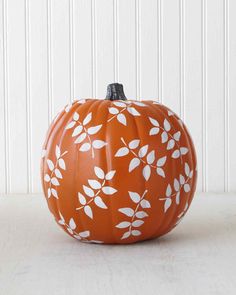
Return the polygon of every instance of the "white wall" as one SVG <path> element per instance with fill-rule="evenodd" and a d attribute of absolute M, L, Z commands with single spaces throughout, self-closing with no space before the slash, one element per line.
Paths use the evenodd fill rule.
<path fill-rule="evenodd" d="M 117 80 L 124 84 L 127 96 L 131 98 L 154 99 L 158 98 L 182 117 L 189 127 L 197 149 L 199 174 L 198 183 L 198 191 L 236 191 L 236 142 L 234 129 L 236 125 L 236 16 L 236 0 L 230 0 L 73 0 L 0 0 L 0 192 L 40 192 L 39 163 L 41 145 L 49 122 L 56 112 L 72 98 L 91 97 L 104 97 L 107 84 Z"/>

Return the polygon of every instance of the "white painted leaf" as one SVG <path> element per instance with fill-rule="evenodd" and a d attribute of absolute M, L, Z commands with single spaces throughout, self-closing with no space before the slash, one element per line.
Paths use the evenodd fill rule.
<path fill-rule="evenodd" d="M 138 155 L 141 159 L 142 158 L 147 154 L 148 149 L 148 145 L 143 145 L 145 146 L 141 147 L 138 153 Z"/>
<path fill-rule="evenodd" d="M 140 140 L 138 139 L 134 139 L 136 140 L 132 140 L 129 144 L 129 148 L 131 149 L 134 149 L 138 147 L 140 143 Z"/>
<path fill-rule="evenodd" d="M 107 209 L 107 208 L 106 204 L 105 204 L 100 196 L 96 196 L 94 199 L 95 204 L 99 207 L 103 209 Z"/>
<path fill-rule="evenodd" d="M 176 204 L 178 205 L 180 202 L 180 192 L 177 192 L 176 197 Z"/>
<path fill-rule="evenodd" d="M 82 144 L 79 150 L 80 151 L 84 152 L 90 150 L 91 146 L 91 144 L 89 143 L 85 143 L 83 144 Z"/>
<path fill-rule="evenodd" d="M 167 198 L 165 201 L 164 208 L 164 212 L 166 212 L 168 210 L 172 203 L 172 199 L 171 198 Z"/>
<path fill-rule="evenodd" d="M 159 122 L 157 120 L 150 117 L 149 118 L 149 119 L 153 126 L 158 127 L 159 127 Z"/>
<path fill-rule="evenodd" d="M 143 168 L 142 172 L 143 176 L 147 182 L 149 180 L 151 173 L 151 169 L 149 165 L 147 165 Z"/>
<path fill-rule="evenodd" d="M 130 161 L 129 168 L 129 172 L 133 171 L 136 167 L 138 167 L 141 162 L 140 159 L 136 158 L 134 158 Z"/>
<path fill-rule="evenodd" d="M 60 158 L 58 162 L 59 163 L 59 167 L 64 170 L 66 170 L 65 160 L 64 162 L 64 160 Z"/>
<path fill-rule="evenodd" d="M 75 121 L 71 121 L 66 127 L 65 129 L 67 130 L 70 129 L 75 126 L 76 122 Z"/>
<path fill-rule="evenodd" d="M 72 134 L 72 137 L 74 137 L 78 135 L 82 132 L 83 128 L 83 127 L 84 126 L 80 125 L 78 126 L 74 129 L 74 130 Z"/>
<path fill-rule="evenodd" d="M 83 189 L 85 193 L 88 197 L 94 197 L 94 191 L 90 188 L 84 185 L 83 184 Z"/>
<path fill-rule="evenodd" d="M 161 167 L 165 164 L 167 157 L 165 156 L 163 157 L 159 159 L 158 158 L 157 165 L 159 167 Z"/>
<path fill-rule="evenodd" d="M 167 146 L 167 150 L 168 150 L 172 149 L 175 145 L 175 141 L 172 139 L 171 138 L 168 142 Z"/>
<path fill-rule="evenodd" d="M 181 134 L 180 130 L 179 132 L 178 130 L 173 136 L 176 141 L 179 141 Z"/>
<path fill-rule="evenodd" d="M 140 113 L 133 107 L 128 107 L 127 109 L 129 113 L 133 115 L 134 116 L 140 116 Z"/>
<path fill-rule="evenodd" d="M 166 119 L 164 121 L 164 129 L 167 131 L 169 131 L 171 128 L 169 121 Z"/>
<path fill-rule="evenodd" d="M 163 169 L 158 167 L 157 167 L 156 171 L 158 175 L 163 176 L 161 177 L 165 178 L 165 173 Z"/>
<path fill-rule="evenodd" d="M 149 153 L 148 152 L 147 158 L 147 162 L 148 164 L 152 164 L 154 162 L 155 158 L 155 151 L 154 150 L 152 151 Z"/>
<path fill-rule="evenodd" d="M 187 182 L 185 185 L 184 183 L 184 190 L 186 193 L 190 191 L 190 186 Z"/>
<path fill-rule="evenodd" d="M 62 220 L 58 220 L 58 223 L 61 225 L 65 225 L 65 221 L 61 219 Z"/>
<path fill-rule="evenodd" d="M 76 227 L 76 225 L 73 218 L 71 218 L 69 222 L 69 226 L 73 231 Z"/>
<path fill-rule="evenodd" d="M 91 207 L 88 205 L 87 204 L 84 208 L 84 211 L 86 215 L 92 219 L 93 219 L 93 213 Z"/>
<path fill-rule="evenodd" d="M 185 172 L 186 176 L 189 176 L 190 172 L 190 169 L 188 164 L 186 162 L 185 164 Z"/>
<path fill-rule="evenodd" d="M 76 111 L 73 115 L 73 120 L 76 121 L 79 119 L 79 115 Z"/>
<path fill-rule="evenodd" d="M 126 231 L 128 232 L 125 232 L 121 238 L 121 239 L 125 239 L 129 237 L 131 235 L 130 231 Z"/>
<path fill-rule="evenodd" d="M 55 154 L 57 159 L 59 159 L 61 154 L 60 149 L 58 145 L 56 145 Z"/>
<path fill-rule="evenodd" d="M 179 179 L 181 185 L 183 185 L 185 183 L 185 179 L 183 175 L 180 174 Z"/>
<path fill-rule="evenodd" d="M 51 178 L 50 177 L 47 173 L 44 177 L 44 180 L 47 182 L 49 182 Z"/>
<path fill-rule="evenodd" d="M 102 190 L 104 194 L 111 195 L 117 192 L 117 190 L 109 186 L 106 186 L 102 187 Z"/>
<path fill-rule="evenodd" d="M 126 228 L 130 226 L 131 224 L 131 223 L 127 221 L 124 221 L 116 225 L 117 228 Z"/>
<path fill-rule="evenodd" d="M 101 129 L 102 125 L 102 124 L 99 125 L 91 127 L 90 126 L 87 130 L 88 134 L 92 135 L 95 134 Z"/>
<path fill-rule="evenodd" d="M 143 106 L 147 106 L 143 103 L 138 101 L 133 101 L 132 103 L 138 106 L 145 107 Z"/>
<path fill-rule="evenodd" d="M 166 190 L 166 196 L 169 197 L 170 197 L 172 192 L 172 189 L 169 183 Z"/>
<path fill-rule="evenodd" d="M 179 158 L 180 155 L 180 151 L 179 150 L 175 150 L 172 154 L 172 158 L 176 158 L 174 159 Z"/>
<path fill-rule="evenodd" d="M 134 214 L 134 210 L 131 208 L 121 208 L 119 209 L 118 210 L 118 211 L 124 214 L 129 217 L 132 217 Z"/>
<path fill-rule="evenodd" d="M 107 143 L 101 140 L 94 140 L 92 143 L 93 148 L 98 149 L 99 149 L 105 146 L 106 144 L 107 146 Z"/>
<path fill-rule="evenodd" d="M 79 235 L 81 238 L 86 238 L 90 236 L 90 231 L 82 231 L 84 232 L 80 232 Z"/>
<path fill-rule="evenodd" d="M 142 220 L 136 220 L 132 222 L 132 226 L 135 227 L 139 227 L 145 222 Z"/>
<path fill-rule="evenodd" d="M 187 154 L 188 150 L 188 148 L 184 147 L 180 147 L 180 151 L 182 155 L 183 155 Z"/>
<path fill-rule="evenodd" d="M 174 188 L 176 192 L 178 192 L 180 188 L 179 182 L 175 177 L 174 182 Z"/>
<path fill-rule="evenodd" d="M 50 170 L 51 172 L 54 168 L 54 165 L 52 161 L 48 159 L 47 158 L 47 163 Z"/>
<path fill-rule="evenodd" d="M 116 172 L 115 170 L 113 170 L 109 171 L 105 176 L 106 181 L 107 180 L 111 180 L 114 176 Z"/>
<path fill-rule="evenodd" d="M 78 193 L 78 198 L 81 205 L 85 205 L 86 203 L 86 198 L 84 197 L 85 196 L 80 193 Z"/>
<path fill-rule="evenodd" d="M 57 168 L 56 167 L 55 172 L 56 177 L 62 179 L 63 178 L 61 173 L 59 169 Z"/>
<path fill-rule="evenodd" d="M 137 211 L 135 215 L 137 218 L 141 218 L 141 219 L 149 216 L 148 215 L 145 211 L 138 211 L 138 213 Z"/>
<path fill-rule="evenodd" d="M 51 179 L 51 183 L 55 186 L 59 186 L 59 182 L 56 177 L 54 177 Z"/>
<path fill-rule="evenodd" d="M 51 196 L 51 189 L 49 187 L 47 193 L 48 198 L 52 197 Z"/>
<path fill-rule="evenodd" d="M 118 114 L 117 116 L 117 120 L 122 124 L 126 126 L 127 125 L 126 118 L 124 114 Z"/>
<path fill-rule="evenodd" d="M 92 113 L 91 112 L 84 118 L 83 123 L 83 125 L 86 125 L 91 121 L 92 117 Z"/>
<path fill-rule="evenodd" d="M 115 115 L 119 113 L 119 110 L 117 108 L 111 107 L 109 109 L 109 113 Z"/>
<path fill-rule="evenodd" d="M 75 144 L 81 143 L 86 137 L 87 135 L 84 131 L 83 133 L 79 135 L 75 141 Z"/>
<path fill-rule="evenodd" d="M 167 132 L 163 131 L 161 135 L 162 143 L 164 143 L 168 141 L 168 136 Z"/>
<path fill-rule="evenodd" d="M 127 155 L 129 153 L 129 149 L 127 147 L 123 147 L 121 148 L 116 152 L 115 157 L 121 157 Z"/>
<path fill-rule="evenodd" d="M 149 134 L 150 136 L 155 135 L 157 135 L 158 134 L 160 129 L 158 127 L 154 127 L 150 129 Z"/>
<path fill-rule="evenodd" d="M 96 175 L 99 179 L 104 179 L 105 177 L 104 171 L 100 168 L 95 166 L 94 169 L 94 171 Z"/>
<path fill-rule="evenodd" d="M 67 227 L 67 231 L 72 235 L 74 234 L 72 229 L 69 227 Z"/>
<path fill-rule="evenodd" d="M 131 199 L 134 203 L 138 203 L 140 200 L 141 199 L 139 194 L 135 192 L 129 192 L 131 191 L 128 192 Z"/>
<path fill-rule="evenodd" d="M 193 170 L 191 170 L 189 174 L 189 178 L 192 178 L 193 174 Z"/>
<path fill-rule="evenodd" d="M 148 200 L 144 199 L 140 202 L 142 208 L 144 209 L 147 208 L 151 208 L 150 202 Z"/>
<path fill-rule="evenodd" d="M 101 187 L 100 181 L 99 183 L 97 180 L 90 180 L 89 178 L 88 182 L 91 188 L 96 189 L 100 189 Z"/>
<path fill-rule="evenodd" d="M 112 103 L 114 104 L 114 105 L 118 107 L 122 107 L 122 108 L 126 107 L 126 104 L 123 102 L 116 101 Z"/>
<path fill-rule="evenodd" d="M 132 230 L 131 234 L 134 236 L 138 236 L 142 234 L 141 233 L 139 230 Z"/>
<path fill-rule="evenodd" d="M 58 195 L 56 190 L 53 188 L 51 188 L 52 195 L 56 198 L 58 199 Z"/>

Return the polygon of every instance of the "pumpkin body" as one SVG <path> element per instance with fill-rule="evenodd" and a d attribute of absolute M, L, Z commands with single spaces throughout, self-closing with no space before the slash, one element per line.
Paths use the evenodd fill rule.
<path fill-rule="evenodd" d="M 186 212 L 192 200 L 196 185 L 196 158 L 193 143 L 185 126 L 177 116 L 165 106 L 153 101 L 132 101 L 87 99 L 75 101 L 61 112 L 53 122 L 48 132 L 44 147 L 44 152 L 41 164 L 42 183 L 48 206 L 56 221 L 67 233 L 78 240 L 102 243 L 131 243 L 160 236 L 170 231 L 179 222 Z"/>

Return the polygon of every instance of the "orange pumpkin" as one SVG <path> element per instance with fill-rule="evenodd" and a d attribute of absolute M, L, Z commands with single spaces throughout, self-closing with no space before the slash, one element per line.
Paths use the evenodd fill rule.
<path fill-rule="evenodd" d="M 145 101 L 127 100 L 123 92 L 123 85 L 115 83 L 108 86 L 108 92 L 106 100 L 92 99 L 78 100 L 67 106 L 54 120 L 48 132 L 44 147 L 41 168 L 43 188 L 49 209 L 62 229 L 76 239 L 98 243 L 131 243 L 164 235 L 177 225 L 185 214 L 192 200 L 196 185 L 196 158 L 193 143 L 185 126 L 178 116 L 166 107 L 155 101 Z"/>

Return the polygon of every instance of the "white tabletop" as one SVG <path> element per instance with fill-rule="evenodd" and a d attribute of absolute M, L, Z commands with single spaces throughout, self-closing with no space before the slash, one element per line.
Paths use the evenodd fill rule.
<path fill-rule="evenodd" d="M 236 295 L 236 195 L 231 194 L 219 195 L 207 194 L 209 195 L 197 195 L 189 211 L 180 225 L 172 232 L 162 238 L 150 241 L 126 246 L 83 244 L 69 237 L 56 225 L 47 208 L 46 203 L 41 195 L 25 195 L 0 196 L 0 295 L 40 295 L 52 295 L 115 294 L 119 295 L 140 294 L 170 295 L 213 294 Z"/>

